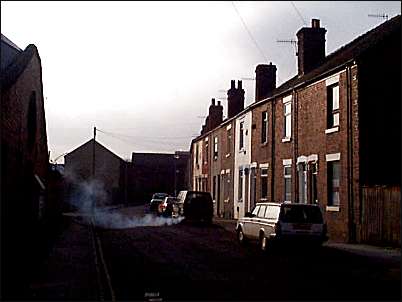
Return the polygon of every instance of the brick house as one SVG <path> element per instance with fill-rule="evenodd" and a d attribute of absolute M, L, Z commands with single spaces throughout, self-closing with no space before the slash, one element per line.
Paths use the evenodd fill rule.
<path fill-rule="evenodd" d="M 132 203 L 148 203 L 151 199 L 153 194 L 157 192 L 167 193 L 173 196 L 177 195 L 179 191 L 189 189 L 189 152 L 185 151 L 175 151 L 175 153 L 142 153 L 132 152 L 132 160 L 129 164 L 127 181 L 128 187 L 128 200 Z"/>
<path fill-rule="evenodd" d="M 366 242 L 371 240 L 368 229 L 374 224 L 380 228 L 388 229 L 389 234 L 376 240 L 400 242 L 400 217 L 391 213 L 400 212 L 400 170 L 391 168 L 400 164 L 400 39 L 400 16 L 397 16 L 361 36 L 329 55 L 325 54 L 325 29 L 320 26 L 319 20 L 313 19 L 311 27 L 304 27 L 297 32 L 298 44 L 298 74 L 280 86 L 276 87 L 276 65 L 259 64 L 256 69 L 256 101 L 235 116 L 236 124 L 235 146 L 240 144 L 241 133 L 246 130 L 251 131 L 251 159 L 239 165 L 236 160 L 242 156 L 240 150 L 235 151 L 234 180 L 233 184 L 235 213 L 240 200 L 238 191 L 249 195 L 249 201 L 262 201 L 316 203 L 320 205 L 327 221 L 330 238 L 335 241 L 352 242 Z M 374 203 L 365 197 L 373 186 L 395 186 L 394 194 L 384 192 L 383 196 L 394 196 L 392 201 L 378 200 Z M 251 114 L 251 128 L 240 127 L 240 118 Z M 245 168 L 248 164 L 252 175 L 246 179 Z M 385 213 L 373 218 L 374 208 Z M 241 189 L 236 174 L 244 176 Z M 385 157 L 393 161 L 391 166 L 384 162 Z M 392 221 L 386 220 L 388 216 L 394 217 Z M 389 211 L 392 202 L 396 206 Z M 245 212 L 239 211 L 240 218 Z M 197 144 L 198 138 L 192 141 Z"/>
<path fill-rule="evenodd" d="M 2 281 L 2 299 L 23 299 L 27 284 L 25 279 L 28 274 L 33 255 L 39 247 L 36 243 L 46 227 L 46 216 L 48 176 L 49 168 L 46 126 L 43 92 L 41 60 L 36 45 L 30 44 L 23 51 L 1 33 L 1 177 L 1 226 L 2 254 L 1 259 L 3 276 Z"/>
<path fill-rule="evenodd" d="M 69 201 L 73 206 L 82 207 L 79 203 L 80 199 L 76 194 L 80 193 L 80 184 L 84 181 L 96 180 L 99 186 L 99 190 L 97 196 L 97 205 L 101 206 L 121 203 L 124 202 L 124 198 L 125 170 L 127 166 L 124 160 L 94 139 L 93 138 L 64 156 L 65 160 L 64 170 L 66 177 L 67 188 L 66 188 Z"/>

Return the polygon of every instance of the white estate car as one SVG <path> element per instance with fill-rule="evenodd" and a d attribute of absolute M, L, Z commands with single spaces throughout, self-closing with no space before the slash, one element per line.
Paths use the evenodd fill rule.
<path fill-rule="evenodd" d="M 328 240 L 326 224 L 324 222 L 321 210 L 318 205 L 293 203 L 257 203 L 252 212 L 247 212 L 245 217 L 238 219 L 236 226 L 237 237 L 239 242 L 242 243 L 247 240 L 257 240 L 261 249 L 265 251 L 270 243 L 279 243 L 300 242 L 321 245 L 324 241 Z"/>

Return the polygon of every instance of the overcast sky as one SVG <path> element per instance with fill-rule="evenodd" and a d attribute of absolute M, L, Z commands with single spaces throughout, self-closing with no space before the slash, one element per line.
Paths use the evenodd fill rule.
<path fill-rule="evenodd" d="M 277 86 L 296 75 L 297 59 L 293 45 L 277 43 L 277 39 L 296 39 L 296 33 L 305 23 L 310 27 L 312 18 L 318 18 L 326 29 L 326 53 L 329 54 L 355 38 L 382 23 L 385 19 L 368 17 L 368 14 L 387 14 L 389 18 L 401 13 L 401 2 L 363 2 L 359 1 L 341 2 L 335 1 L 313 2 L 197 2 L 16 2 L 1 1 L 1 32 L 22 49 L 33 43 L 38 47 L 42 65 L 48 144 L 52 159 L 72 150 L 93 137 L 93 126 L 110 134 L 97 132 L 97 140 L 124 159 L 130 158 L 132 152 L 173 152 L 177 150 L 188 150 L 192 138 L 199 134 L 212 97 L 224 98 L 232 80 L 254 77 L 256 64 L 273 62 L 277 67 Z M 254 100 L 254 81 L 244 79 L 243 86 L 246 91 L 246 106 Z M 222 99 L 225 116 L 227 109 L 226 99 Z M 252 37 L 248 33 L 238 13 L 243 19 Z"/>

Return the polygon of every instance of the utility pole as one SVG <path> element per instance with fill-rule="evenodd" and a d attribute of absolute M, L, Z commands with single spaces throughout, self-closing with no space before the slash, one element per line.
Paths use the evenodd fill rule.
<path fill-rule="evenodd" d="M 180 158 L 178 154 L 174 154 L 174 195 L 176 198 L 177 194 L 177 179 L 176 181 L 177 168 L 176 161 Z"/>
<path fill-rule="evenodd" d="M 96 133 L 96 127 L 94 127 L 93 147 L 92 164 L 92 181 L 96 180 L 95 179 L 95 151 Z M 96 204 L 95 196 L 92 193 L 92 215 L 94 215 Z"/>

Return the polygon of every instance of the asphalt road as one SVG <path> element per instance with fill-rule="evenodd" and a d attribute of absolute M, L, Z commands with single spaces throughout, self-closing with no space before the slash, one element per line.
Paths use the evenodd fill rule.
<path fill-rule="evenodd" d="M 259 251 L 256 245 L 250 244 L 241 247 L 237 242 L 234 232 L 230 232 L 216 224 L 207 226 L 182 223 L 169 226 L 147 226 L 116 230 L 104 229 L 97 230 L 101 243 L 112 287 L 117 301 L 123 301 L 212 300 L 265 300 L 321 300 L 396 300 L 400 301 L 401 296 L 400 273 L 400 266 L 393 263 L 351 254 L 340 250 L 323 247 L 318 250 L 305 250 L 300 247 L 266 254 Z"/>

